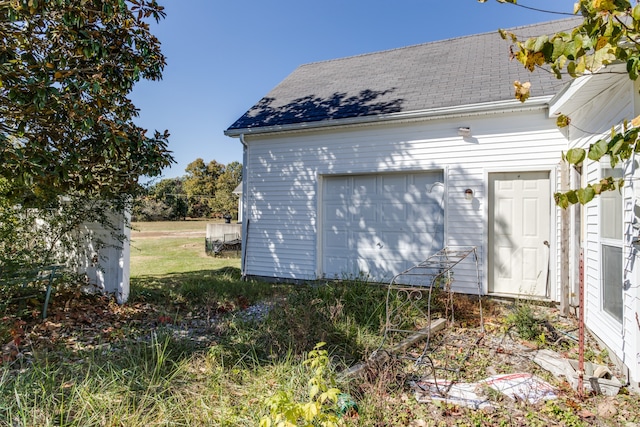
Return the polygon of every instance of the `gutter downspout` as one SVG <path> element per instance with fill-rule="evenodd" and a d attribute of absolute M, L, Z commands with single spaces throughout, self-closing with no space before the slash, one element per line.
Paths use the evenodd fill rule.
<path fill-rule="evenodd" d="M 247 213 L 248 199 L 248 174 L 246 173 L 247 165 L 247 154 L 248 148 L 244 137 L 244 133 L 240 133 L 239 139 L 243 147 L 243 155 L 242 186 L 242 196 L 243 200 L 242 207 L 242 223 L 241 246 L 242 251 L 241 260 L 241 276 L 244 281 L 246 278 L 246 259 L 248 235 L 248 228 L 249 221 Z"/>

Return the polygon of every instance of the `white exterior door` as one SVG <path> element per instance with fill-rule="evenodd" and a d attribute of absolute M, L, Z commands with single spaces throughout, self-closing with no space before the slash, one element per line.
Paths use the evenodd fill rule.
<path fill-rule="evenodd" d="M 516 173 L 493 173 L 489 175 L 489 275 L 489 293 L 541 297 L 549 296 L 548 282 L 549 278 L 549 266 L 550 215 L 551 203 L 549 172 L 518 172 Z"/>
<path fill-rule="evenodd" d="M 379 174 L 324 177 L 323 182 L 322 209 L 322 272 L 326 278 L 348 278 L 364 274 L 377 281 L 386 281 L 442 248 L 444 237 L 444 186 L 442 182 L 442 171 L 422 173 L 402 174 Z"/>

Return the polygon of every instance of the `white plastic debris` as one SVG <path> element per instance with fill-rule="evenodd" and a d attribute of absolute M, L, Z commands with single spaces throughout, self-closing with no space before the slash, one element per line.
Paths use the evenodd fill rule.
<path fill-rule="evenodd" d="M 574 390 L 577 390 L 579 381 L 578 361 L 574 360 L 566 359 L 556 352 L 546 349 L 535 352 L 532 357 L 532 360 L 544 369 L 550 372 L 558 378 L 563 377 L 567 380 Z M 583 389 L 588 393 L 592 392 L 609 396 L 616 396 L 623 385 L 611 372 L 607 366 L 584 362 Z"/>
<path fill-rule="evenodd" d="M 529 373 L 514 373 L 508 374 L 494 375 L 474 383 L 452 383 L 446 380 L 426 379 L 412 383 L 418 402 L 440 401 L 476 409 L 483 409 L 492 406 L 491 402 L 482 394 L 482 388 L 489 387 L 513 399 L 535 403 L 545 400 L 558 398 L 555 390 L 549 383 Z"/>

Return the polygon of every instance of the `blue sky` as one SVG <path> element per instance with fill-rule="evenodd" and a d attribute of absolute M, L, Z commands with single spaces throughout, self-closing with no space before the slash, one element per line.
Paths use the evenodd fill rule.
<path fill-rule="evenodd" d="M 133 102 L 141 110 L 138 124 L 152 131 L 170 129 L 170 146 L 177 163 L 164 171 L 163 178 L 170 178 L 184 175 L 186 166 L 196 158 L 228 164 L 233 161 L 242 161 L 242 149 L 238 140 L 224 136 L 222 132 L 270 90 L 301 64 L 389 49 L 516 26 L 562 18 L 562 15 L 541 13 L 508 4 L 500 4 L 494 0 L 481 4 L 474 0 L 323 0 L 319 1 L 289 0 L 160 0 L 168 16 L 151 30 L 160 40 L 168 62 L 162 82 L 138 82 L 132 95 Z M 571 13 L 575 0 L 518 0 L 519 5 L 548 10 Z"/>

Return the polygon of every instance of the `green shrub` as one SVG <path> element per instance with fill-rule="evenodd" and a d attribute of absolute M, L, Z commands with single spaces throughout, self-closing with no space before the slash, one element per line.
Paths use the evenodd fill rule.
<path fill-rule="evenodd" d="M 509 314 L 506 320 L 509 327 L 515 328 L 520 337 L 530 341 L 538 339 L 543 332 L 541 321 L 535 317 L 531 304 L 526 302 L 517 302 L 512 313 Z"/>
<path fill-rule="evenodd" d="M 308 355 L 303 364 L 308 366 L 312 373 L 312 376 L 308 383 L 308 398 L 304 401 L 296 401 L 293 390 L 280 390 L 264 401 L 269 409 L 269 415 L 262 418 L 260 422 L 260 427 L 270 427 L 274 426 L 285 427 L 302 425 L 310 427 L 314 426 L 333 427 L 343 424 L 338 416 L 338 399 L 341 391 L 335 387 L 335 382 L 329 366 L 329 357 L 327 351 L 321 349 L 326 343 L 318 343 Z"/>

